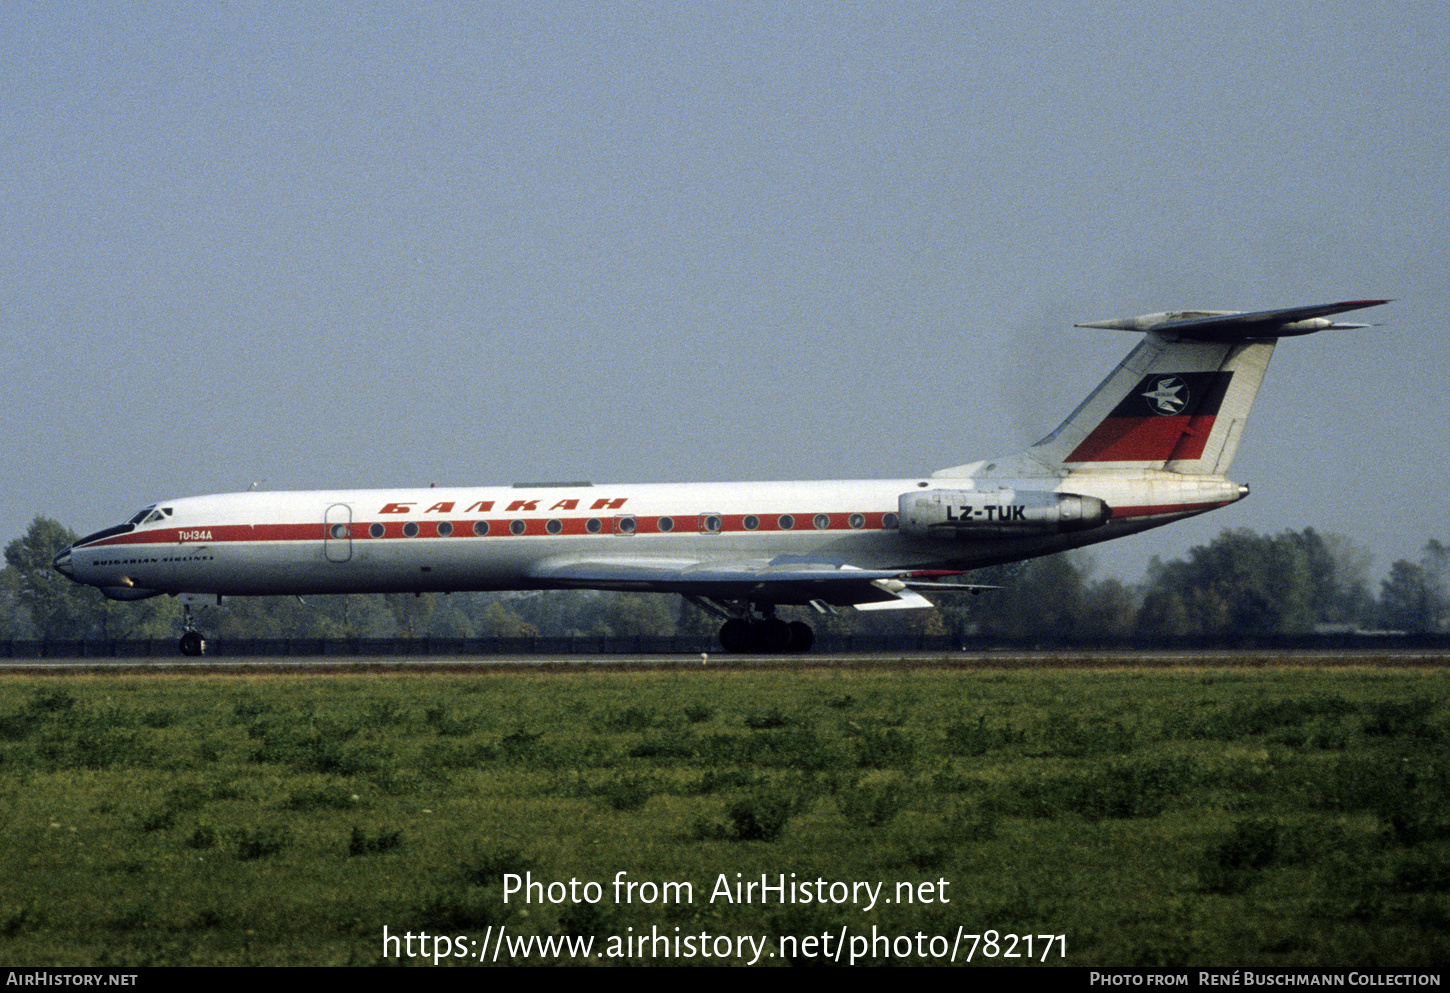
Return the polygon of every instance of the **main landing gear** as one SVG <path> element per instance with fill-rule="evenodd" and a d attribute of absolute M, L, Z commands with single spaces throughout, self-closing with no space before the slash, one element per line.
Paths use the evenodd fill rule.
<path fill-rule="evenodd" d="M 775 604 L 754 604 L 743 601 L 724 601 L 691 596 L 687 598 L 717 616 L 727 618 L 719 631 L 720 642 L 725 652 L 744 654 L 770 654 L 803 653 L 809 651 L 814 643 L 814 633 L 810 625 L 800 621 L 787 622 L 775 617 Z"/>
<path fill-rule="evenodd" d="M 810 650 L 814 642 L 814 633 L 810 626 L 800 621 L 786 622 L 772 616 L 760 619 L 733 618 L 722 625 L 719 636 L 723 648 L 729 653 L 803 653 Z"/>

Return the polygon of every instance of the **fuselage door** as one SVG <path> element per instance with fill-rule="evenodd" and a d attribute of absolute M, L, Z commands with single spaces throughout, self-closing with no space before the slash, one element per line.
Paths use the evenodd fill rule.
<path fill-rule="evenodd" d="M 345 562 L 350 560 L 352 552 L 351 543 L 352 516 L 350 505 L 342 503 L 329 505 L 324 514 L 324 550 L 326 558 L 333 562 Z"/>

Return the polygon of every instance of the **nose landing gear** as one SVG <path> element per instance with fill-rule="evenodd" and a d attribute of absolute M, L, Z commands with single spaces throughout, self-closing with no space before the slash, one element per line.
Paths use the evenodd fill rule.
<path fill-rule="evenodd" d="M 205 646 L 205 641 L 201 633 L 195 629 L 192 619 L 192 607 L 190 603 L 183 602 L 183 633 L 179 641 L 179 650 L 182 655 L 193 657 L 202 656 Z"/>

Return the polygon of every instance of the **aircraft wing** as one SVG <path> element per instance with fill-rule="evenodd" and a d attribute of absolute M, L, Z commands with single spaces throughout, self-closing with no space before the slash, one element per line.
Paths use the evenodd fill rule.
<path fill-rule="evenodd" d="M 942 577 L 961 573 L 934 570 L 864 569 L 840 562 L 783 556 L 774 559 L 710 560 L 640 556 L 613 556 L 605 557 L 558 557 L 544 560 L 531 568 L 529 577 L 551 587 L 666 592 L 721 599 L 745 599 L 783 604 L 802 604 L 818 601 L 837 606 L 856 606 L 860 609 L 897 609 L 933 606 L 917 590 L 971 592 L 992 588 L 940 581 Z"/>

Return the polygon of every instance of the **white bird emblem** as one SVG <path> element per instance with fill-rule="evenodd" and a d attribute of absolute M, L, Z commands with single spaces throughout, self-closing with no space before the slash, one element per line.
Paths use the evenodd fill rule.
<path fill-rule="evenodd" d="M 1156 388 L 1141 395 L 1147 399 L 1157 414 L 1170 415 L 1179 413 L 1185 406 L 1188 400 L 1188 392 L 1186 383 L 1178 377 L 1168 377 L 1157 381 Z"/>

